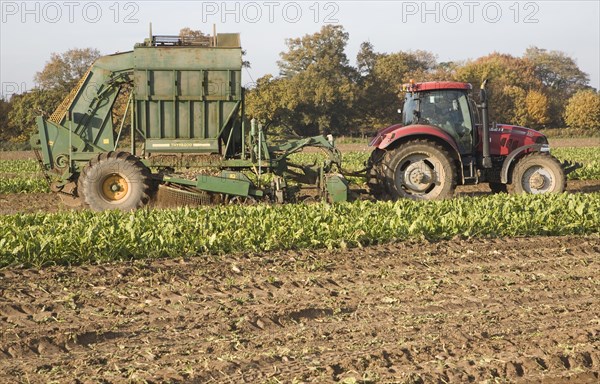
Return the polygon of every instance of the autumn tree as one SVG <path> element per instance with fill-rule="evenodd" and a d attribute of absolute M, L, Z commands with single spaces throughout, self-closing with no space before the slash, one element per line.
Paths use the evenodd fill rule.
<path fill-rule="evenodd" d="M 484 79 L 489 79 L 489 104 L 491 120 L 510 124 L 518 116 L 524 119 L 523 112 L 515 109 L 522 108 L 527 92 L 533 89 L 540 89 L 542 85 L 539 79 L 535 76 L 533 64 L 527 60 L 506 54 L 494 53 L 475 60 L 467 62 L 461 67 L 456 70 L 455 79 L 459 81 L 470 82 L 477 90 Z M 517 88 L 522 90 L 517 92 Z"/>
<path fill-rule="evenodd" d="M 180 29 L 179 36 L 181 37 L 198 38 L 203 37 L 206 35 L 204 33 L 199 30 L 194 30 L 188 27 L 183 27 L 185 28 Z"/>
<path fill-rule="evenodd" d="M 95 60 L 100 57 L 100 53 L 97 49 L 89 48 L 78 49 L 76 48 L 67 51 L 61 54 L 56 53 L 52 53 L 50 59 L 45 65 L 42 71 L 36 73 L 34 78 L 40 88 L 45 89 L 61 90 L 67 93 L 72 89 L 86 72 Z"/>
<path fill-rule="evenodd" d="M 507 122 L 518 125 L 534 128 L 543 128 L 549 122 L 548 107 L 548 98 L 542 92 L 532 89 L 527 91 L 517 86 L 511 85 L 503 88 L 503 95 L 506 96 L 506 102 L 511 104 L 507 114 Z"/>
<path fill-rule="evenodd" d="M 528 91 L 525 100 L 525 107 L 527 115 L 527 120 L 525 123 L 526 126 L 537 129 L 545 127 L 550 122 L 549 109 L 549 101 L 547 96 L 541 92 L 533 89 Z"/>
<path fill-rule="evenodd" d="M 600 93 L 593 90 L 582 90 L 577 92 L 569 99 L 565 109 L 564 118 L 567 125 L 572 128 L 583 129 L 596 133 L 600 132 Z"/>

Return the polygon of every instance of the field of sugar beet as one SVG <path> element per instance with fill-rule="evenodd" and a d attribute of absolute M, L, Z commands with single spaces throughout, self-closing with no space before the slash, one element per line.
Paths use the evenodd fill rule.
<path fill-rule="evenodd" d="M 600 143 L 572 140 L 557 143 L 557 153 L 585 163 L 580 173 L 568 181 L 568 192 L 562 196 L 534 198 L 492 194 L 486 185 L 459 188 L 455 200 L 416 205 L 411 202 L 360 202 L 332 208 L 319 204 L 298 207 L 204 207 L 174 210 L 155 209 L 140 213 L 99 213 L 68 210 L 57 197 L 36 185 L 39 175 L 28 153 L 0 153 L 1 180 L 33 179 L 20 193 L 6 189 L 0 196 L 0 382 L 37 383 L 121 382 L 178 383 L 465 383 L 598 383 L 600 379 L 600 180 Z M 364 147 L 352 143 L 342 150 L 359 160 Z M 228 225 L 210 226 L 210 221 L 220 214 L 234 217 Z M 165 228 L 145 228 L 140 221 L 165 222 Z"/>

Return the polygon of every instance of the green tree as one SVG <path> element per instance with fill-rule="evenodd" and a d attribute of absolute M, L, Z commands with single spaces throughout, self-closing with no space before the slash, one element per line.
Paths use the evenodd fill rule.
<path fill-rule="evenodd" d="M 19 142 L 26 142 L 30 136 L 36 130 L 35 118 L 40 115 L 50 115 L 63 98 L 63 90 L 34 88 L 30 91 L 22 94 L 13 95 L 10 102 L 11 108 L 8 114 L 8 127 L 6 134 L 10 141 Z"/>
<path fill-rule="evenodd" d="M 361 45 L 356 59 L 358 72 L 363 76 L 367 76 L 373 72 L 375 65 L 378 59 L 381 55 L 375 52 L 373 45 L 369 42 L 363 42 Z"/>
<path fill-rule="evenodd" d="M 565 121 L 568 126 L 573 128 L 589 130 L 589 131 L 598 132 L 600 131 L 600 93 L 593 90 L 582 90 L 577 92 L 569 99 L 565 109 L 564 116 Z"/>
<path fill-rule="evenodd" d="M 398 109 L 399 99 L 396 90 L 385 83 L 383 79 L 376 74 L 376 67 L 379 61 L 384 55 L 375 52 L 372 44 L 368 42 L 363 42 L 357 55 L 356 61 L 359 75 L 357 83 L 359 88 L 359 96 L 354 110 L 356 118 L 356 126 L 358 131 L 363 134 L 373 134 L 375 130 L 393 122 L 393 118 L 397 116 L 395 111 Z"/>
<path fill-rule="evenodd" d="M 550 51 L 533 46 L 525 51 L 523 58 L 533 63 L 535 76 L 547 87 L 564 91 L 565 93 L 572 94 L 581 89 L 586 87 L 589 82 L 589 76 L 580 69 L 573 58 L 560 51 Z"/>
<path fill-rule="evenodd" d="M 370 43 L 364 42 L 357 56 L 357 67 L 360 77 L 358 82 L 360 90 L 360 96 L 355 109 L 357 113 L 356 120 L 356 125 L 363 134 L 371 133 L 375 130 L 397 122 L 399 118 L 397 112 L 403 102 L 403 96 L 402 87 L 412 78 L 422 81 L 437 65 L 434 55 L 426 51 L 400 52 L 388 54 L 376 53 Z"/>
<path fill-rule="evenodd" d="M 349 61 L 344 51 L 347 45 L 349 35 L 341 25 L 326 25 L 318 32 L 311 35 L 308 34 L 300 38 L 296 38 L 286 39 L 286 44 L 289 51 L 280 53 L 281 60 L 277 61 L 280 70 L 280 74 L 285 77 L 290 77 L 305 71 L 312 67 L 318 66 L 323 71 L 340 71 L 339 75 L 344 74 L 352 69 L 349 65 Z"/>
<path fill-rule="evenodd" d="M 89 48 L 79 49 L 75 48 L 67 51 L 61 54 L 56 53 L 52 53 L 50 60 L 45 65 L 42 71 L 36 73 L 34 80 L 38 83 L 40 88 L 45 89 L 61 90 L 67 94 L 77 83 L 86 72 L 95 60 L 100 57 L 100 53 L 97 49 Z"/>
<path fill-rule="evenodd" d="M 299 116 L 297 111 L 298 105 L 298 100 L 285 94 L 289 89 L 289 79 L 281 78 L 275 78 L 270 74 L 262 77 L 257 80 L 255 88 L 249 90 L 246 94 L 247 113 L 249 117 L 254 118 L 261 122 L 265 122 L 279 126 L 286 126 Z"/>
<path fill-rule="evenodd" d="M 285 40 L 289 50 L 280 54 L 281 59 L 278 63 L 281 74 L 280 78 L 264 77 L 257 82 L 257 87 L 251 92 L 247 101 L 248 111 L 256 117 L 271 116 L 274 123 L 294 128 L 297 133 L 304 135 L 312 135 L 321 133 L 348 134 L 353 132 L 354 105 L 358 97 L 357 72 L 349 63 L 344 51 L 349 36 L 341 26 L 326 25 L 317 33 L 299 38 Z"/>
<path fill-rule="evenodd" d="M 8 115 L 10 111 L 12 106 L 8 101 L 3 98 L 0 98 L 0 141 L 8 141 L 11 135 L 10 136 L 9 127 L 10 129 Z"/>
<path fill-rule="evenodd" d="M 533 46 L 527 49 L 524 54 L 523 58 L 530 61 L 534 67 L 534 73 L 543 85 L 544 91 L 549 97 L 549 123 L 554 127 L 563 126 L 563 122 L 564 110 L 568 99 L 577 91 L 588 87 L 589 80 L 589 76 L 580 69 L 574 59 L 559 51 L 550 51 Z"/>

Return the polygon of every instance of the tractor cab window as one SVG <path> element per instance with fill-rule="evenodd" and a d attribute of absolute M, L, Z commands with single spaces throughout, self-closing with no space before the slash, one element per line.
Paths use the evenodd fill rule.
<path fill-rule="evenodd" d="M 407 92 L 404 105 L 402 109 L 402 119 L 403 125 L 409 125 L 418 123 L 418 109 L 417 104 L 418 102 L 417 95 L 409 93 Z"/>
<path fill-rule="evenodd" d="M 472 150 L 472 134 L 473 128 L 471 115 L 469 107 L 469 101 L 466 92 L 455 90 L 441 90 L 435 91 L 423 92 L 419 97 L 419 102 L 418 123 L 437 126 L 451 135 L 456 141 L 461 153 L 470 153 Z"/>

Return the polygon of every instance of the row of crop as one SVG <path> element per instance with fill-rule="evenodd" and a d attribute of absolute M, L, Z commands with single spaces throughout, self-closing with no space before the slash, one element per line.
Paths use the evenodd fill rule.
<path fill-rule="evenodd" d="M 27 160 L 0 160 L 0 173 L 32 173 L 37 172 L 41 169 L 37 161 L 30 159 Z"/>
<path fill-rule="evenodd" d="M 47 182 L 44 178 L 34 175 L 29 177 L 25 176 L 6 178 L 0 176 L 0 194 L 19 193 L 48 193 L 50 190 Z"/>
<path fill-rule="evenodd" d="M 87 211 L 0 216 L 0 266 L 19 265 L 40 267 L 46 265 L 91 263 L 145 258 L 176 257 L 237 252 L 255 252 L 285 249 L 354 247 L 400 240 L 425 238 L 430 240 L 447 239 L 455 237 L 482 237 L 589 234 L 600 232 L 600 193 L 589 194 L 531 195 L 495 195 L 477 199 L 459 198 L 451 200 L 419 202 L 408 200 L 393 202 L 374 202 L 362 201 L 338 204 L 231 206 L 221 206 L 164 210 L 140 210 L 132 212 L 109 211 L 98 213 Z"/>
<path fill-rule="evenodd" d="M 0 160 L 0 194 L 17 193 L 25 193 L 50 192 L 48 184 L 40 170 L 38 162 L 30 159 L 31 160 Z"/>

